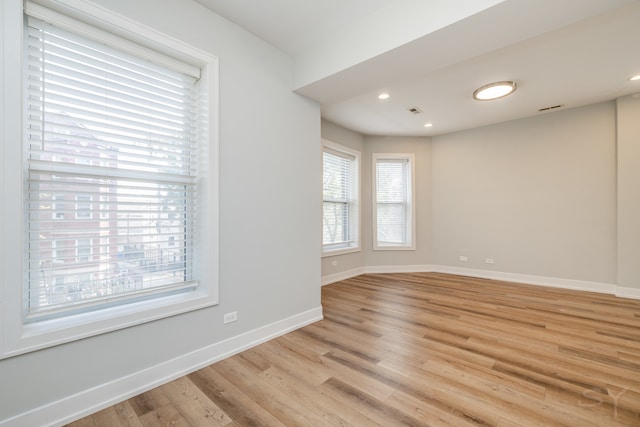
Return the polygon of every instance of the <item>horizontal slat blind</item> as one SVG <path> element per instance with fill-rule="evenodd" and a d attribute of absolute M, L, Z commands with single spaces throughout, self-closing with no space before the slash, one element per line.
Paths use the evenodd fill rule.
<path fill-rule="evenodd" d="M 353 238 L 350 225 L 353 194 L 353 157 L 326 149 L 323 153 L 323 245 L 328 245 L 351 242 Z"/>
<path fill-rule="evenodd" d="M 101 304 L 197 287 L 192 275 L 193 237 L 196 232 L 195 218 L 197 160 L 196 129 L 196 79 L 189 75 L 151 63 L 119 50 L 77 35 L 30 16 L 25 30 L 27 79 L 26 143 L 28 168 L 26 188 L 28 263 L 26 270 L 28 287 L 25 291 L 25 317 L 34 318 Z"/>
<path fill-rule="evenodd" d="M 407 242 L 408 200 L 408 159 L 377 159 L 376 164 L 376 178 L 377 238 L 379 244 L 401 244 Z"/>

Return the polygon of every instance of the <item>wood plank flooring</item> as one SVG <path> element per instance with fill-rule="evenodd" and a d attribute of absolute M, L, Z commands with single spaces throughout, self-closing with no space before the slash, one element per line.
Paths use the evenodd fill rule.
<path fill-rule="evenodd" d="M 86 426 L 395 426 L 640 426 L 640 301 L 611 296 L 434 273 L 364 275 L 323 287 L 322 298 L 325 319 L 205 368 L 71 424 L 75 427 Z"/>

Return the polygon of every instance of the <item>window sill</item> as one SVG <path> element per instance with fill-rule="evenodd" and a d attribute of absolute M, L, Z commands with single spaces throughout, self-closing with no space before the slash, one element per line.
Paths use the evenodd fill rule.
<path fill-rule="evenodd" d="M 346 247 L 331 249 L 323 249 L 322 256 L 322 258 L 353 253 L 360 252 L 360 249 L 361 250 L 359 246 L 355 247 Z"/>
<path fill-rule="evenodd" d="M 415 251 L 416 249 L 415 245 L 408 246 L 392 245 L 375 245 L 373 248 L 374 251 Z"/>
<path fill-rule="evenodd" d="M 23 325 L 20 336 L 15 341 L 0 358 L 7 357 L 48 347 L 132 326 L 137 325 L 215 305 L 218 303 L 215 292 L 196 291 L 192 292 L 166 296 L 119 306 L 111 307 L 64 317 L 33 322 Z"/>

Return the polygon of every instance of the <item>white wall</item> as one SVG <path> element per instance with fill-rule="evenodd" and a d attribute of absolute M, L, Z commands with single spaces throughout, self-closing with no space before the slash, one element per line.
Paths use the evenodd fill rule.
<path fill-rule="evenodd" d="M 618 244 L 617 248 L 618 260 L 618 284 L 623 287 L 635 289 L 637 296 L 640 296 L 640 101 L 639 97 L 628 96 L 619 99 L 617 103 L 618 125 L 617 131 L 618 137 L 618 147 L 617 158 L 618 172 L 617 176 L 618 184 Z"/>
<path fill-rule="evenodd" d="M 322 276 L 338 275 L 343 272 L 361 268 L 364 264 L 364 253 L 362 249 L 363 243 L 362 239 L 363 231 L 361 221 L 359 230 L 360 240 L 360 251 L 346 254 L 323 257 L 321 267 Z M 327 121 L 322 120 L 321 125 L 321 130 L 322 138 L 347 147 L 360 152 L 361 157 L 360 162 L 361 172 L 363 164 L 366 160 L 364 150 L 364 136 Z M 362 205 L 362 198 L 360 207 L 361 213 L 368 209 L 368 205 Z M 361 193 L 363 186 L 363 179 L 362 174 L 360 175 Z M 318 197 L 322 197 L 320 192 Z"/>
<path fill-rule="evenodd" d="M 289 57 L 194 2 L 177 0 L 98 0 L 103 6 L 217 56 L 220 61 L 220 306 L 193 312 L 0 361 L 0 423 L 40 425 L 27 412 L 32 411 L 61 416 L 79 409 L 73 406 L 81 399 L 88 399 L 83 409 L 89 409 L 99 399 L 113 397 L 99 392 L 101 387 L 112 387 L 114 383 L 129 381 L 129 391 L 134 390 L 151 369 L 154 373 L 149 381 L 161 380 L 153 367 L 168 366 L 161 374 L 171 375 L 171 367 L 184 368 L 184 360 L 199 363 L 198 355 L 219 356 L 221 351 L 231 351 L 234 344 L 262 338 L 260 334 L 244 335 L 274 325 L 286 325 L 290 317 L 320 312 L 320 219 L 318 215 L 300 215 L 300 212 L 320 212 L 321 201 L 315 189 L 321 188 L 320 111 L 317 105 L 292 93 L 292 62 Z M 223 326 L 223 313 L 238 311 L 238 322 Z M 1 0 L 20 4 L 22 0 Z M 8 422 L 10 417 L 26 415 Z"/>
<path fill-rule="evenodd" d="M 295 87 L 300 88 L 326 78 L 330 78 L 339 72 L 371 59 L 444 28 L 458 21 L 481 12 L 505 0 L 458 0 L 454 7 L 446 0 L 432 1 L 428 2 L 418 1 L 392 2 L 377 9 L 366 16 L 353 22 L 343 30 L 334 28 L 326 33 L 322 39 L 311 49 L 306 49 L 295 56 Z M 392 26 L 393 31 L 380 31 L 380 28 Z M 354 90 L 353 85 L 347 85 L 343 90 Z M 386 69 L 393 69 L 393 66 L 381 65 Z"/>
<path fill-rule="evenodd" d="M 614 101 L 593 105 L 433 138 L 433 231 L 434 263 L 440 265 L 614 284 L 616 279 L 616 112 Z M 465 263 L 459 261 L 459 255 L 467 256 L 470 260 Z M 495 265 L 485 264 L 485 258 L 495 259 Z"/>

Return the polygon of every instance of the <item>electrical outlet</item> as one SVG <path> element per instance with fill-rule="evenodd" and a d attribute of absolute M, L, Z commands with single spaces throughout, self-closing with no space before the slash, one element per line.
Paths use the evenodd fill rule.
<path fill-rule="evenodd" d="M 461 256 L 463 255 L 459 256 L 459 261 L 463 262 L 467 262 L 468 261 L 468 257 L 466 256 Z"/>
<path fill-rule="evenodd" d="M 335 267 L 336 266 L 338 265 L 338 261 L 336 260 L 332 260 L 331 265 Z"/>
<path fill-rule="evenodd" d="M 237 321 L 237 312 L 233 311 L 235 312 L 232 312 L 224 314 L 224 324 L 226 324 Z"/>
<path fill-rule="evenodd" d="M 490 258 L 486 258 L 485 261 L 486 264 L 494 264 L 494 259 Z"/>

